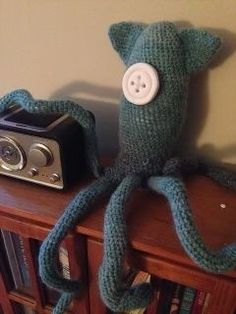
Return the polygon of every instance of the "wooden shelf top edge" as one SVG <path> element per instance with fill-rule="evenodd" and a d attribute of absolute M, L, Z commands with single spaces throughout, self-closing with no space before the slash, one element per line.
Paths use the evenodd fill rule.
<path fill-rule="evenodd" d="M 146 190 L 138 190 L 133 193 L 127 207 L 127 211 L 126 215 L 130 242 L 133 248 L 149 253 L 169 256 L 189 265 L 192 263 L 183 250 L 176 235 L 169 206 L 164 198 L 157 194 Z M 189 199 L 198 228 L 206 243 L 213 248 L 217 248 L 221 247 L 227 243 L 235 242 L 236 236 L 236 193 L 227 189 L 221 187 L 206 177 L 196 176 L 187 179 L 186 183 Z M 66 192 L 54 190 L 3 177 L 0 177 L 0 214 L 12 216 L 21 221 L 30 221 L 30 223 L 38 224 L 52 227 L 63 212 L 65 207 L 82 188 L 92 181 L 87 178 Z M 78 225 L 76 229 L 79 233 L 103 240 L 103 223 L 104 209 L 109 199 L 100 201 Z M 229 275 L 236 278 L 236 270 Z"/>

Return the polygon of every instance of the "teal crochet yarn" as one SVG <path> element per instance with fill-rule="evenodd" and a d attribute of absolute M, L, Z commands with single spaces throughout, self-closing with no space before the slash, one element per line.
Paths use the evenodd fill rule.
<path fill-rule="evenodd" d="M 207 248 L 199 234 L 195 226 L 189 204 L 187 198 L 187 194 L 183 183 L 180 178 L 171 176 L 166 176 L 164 177 L 153 177 L 148 180 L 148 186 L 159 193 L 164 195 L 167 199 L 170 205 L 177 233 L 182 245 L 191 258 L 203 268 L 217 273 L 223 272 L 225 269 L 229 270 L 235 268 L 236 254 L 236 244 L 234 243 L 218 251 L 212 251 Z"/>
<path fill-rule="evenodd" d="M 152 65 L 158 72 L 160 80 L 160 89 L 157 96 L 149 103 L 143 106 L 136 106 L 124 97 L 121 102 L 120 107 L 120 135 L 121 149 L 118 168 L 127 173 L 138 173 L 148 176 L 154 173 L 161 173 L 162 168 L 166 160 L 171 157 L 175 148 L 178 143 L 186 117 L 188 85 L 191 73 L 205 67 L 221 45 L 219 38 L 208 33 L 202 30 L 192 29 L 178 30 L 172 23 L 164 22 L 149 25 L 149 26 L 138 25 L 131 23 L 121 23 L 112 25 L 109 31 L 109 35 L 113 46 L 117 51 L 128 68 L 133 64 L 142 63 L 146 63 Z"/>
<path fill-rule="evenodd" d="M 100 178 L 85 188 L 70 202 L 62 215 L 41 246 L 39 257 L 40 276 L 46 284 L 62 292 L 62 296 L 54 310 L 54 314 L 62 314 L 75 294 L 83 287 L 81 281 L 64 279 L 56 266 L 59 245 L 68 232 L 80 222 L 101 195 L 111 196 L 105 211 L 104 226 L 104 257 L 99 271 L 98 278 L 101 297 L 108 308 L 115 312 L 120 312 L 147 306 L 153 297 L 151 284 L 143 284 L 132 287 L 124 280 L 124 266 L 128 245 L 127 229 L 125 219 L 125 210 L 130 196 L 135 189 L 145 186 L 164 195 L 170 206 L 178 237 L 187 254 L 201 267 L 210 272 L 219 273 L 236 268 L 236 243 L 232 243 L 218 251 L 211 251 L 205 244 L 195 225 L 182 177 L 183 174 L 188 175 L 199 173 L 210 177 L 222 185 L 236 190 L 236 175 L 221 166 L 209 163 L 200 158 L 194 157 L 179 158 L 175 152 L 181 136 L 186 118 L 188 89 L 191 74 L 206 68 L 221 45 L 220 38 L 206 31 L 199 29 L 180 29 L 173 23 L 163 22 L 146 25 L 138 23 L 123 22 L 110 26 L 109 35 L 113 48 L 117 51 L 127 68 L 122 84 L 124 93 L 120 105 L 120 152 L 113 166 L 105 169 Z M 87 153 L 89 165 L 97 177 L 101 174 L 97 154 L 95 131 L 94 126 L 83 108 L 69 102 L 59 102 L 34 101 L 29 93 L 21 90 L 9 94 L 0 100 L 0 109 L 4 110 L 13 102 L 17 102 L 31 112 L 66 112 L 75 117 L 84 129 L 87 146 Z"/>
<path fill-rule="evenodd" d="M 20 105 L 29 112 L 34 113 L 54 113 L 69 114 L 82 126 L 85 139 L 85 146 L 87 163 L 89 168 L 95 177 L 99 177 L 102 171 L 98 160 L 98 154 L 96 134 L 94 121 L 90 113 L 81 106 L 71 101 L 65 100 L 57 101 L 35 100 L 32 96 L 28 91 L 23 89 L 19 89 L 9 93 L 0 99 L 0 110 L 1 112 L 9 108 L 12 104 L 16 104 Z"/>

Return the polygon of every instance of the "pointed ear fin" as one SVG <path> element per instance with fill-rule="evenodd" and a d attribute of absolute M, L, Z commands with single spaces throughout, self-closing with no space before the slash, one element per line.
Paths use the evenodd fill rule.
<path fill-rule="evenodd" d="M 135 43 L 138 37 L 142 32 L 144 30 L 145 26 L 144 24 L 124 22 L 114 24 L 110 26 L 109 33 L 108 33 L 113 47 L 119 54 L 125 64 L 127 64 L 130 54 Z"/>
<path fill-rule="evenodd" d="M 185 64 L 188 75 L 193 72 L 198 71 L 206 67 L 221 46 L 221 39 L 215 35 L 212 34 L 204 30 L 198 29 L 185 29 L 180 31 L 180 36 L 184 45 L 185 57 Z"/>

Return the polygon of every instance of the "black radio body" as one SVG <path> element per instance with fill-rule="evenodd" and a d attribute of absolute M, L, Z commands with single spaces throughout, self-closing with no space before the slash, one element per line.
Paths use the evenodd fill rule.
<path fill-rule="evenodd" d="M 0 116 L 0 174 L 43 185 L 59 189 L 64 189 L 70 184 L 80 177 L 85 173 L 86 169 L 83 131 L 81 126 L 71 117 L 67 115 L 55 114 L 35 114 L 29 113 L 20 107 L 13 105 Z"/>

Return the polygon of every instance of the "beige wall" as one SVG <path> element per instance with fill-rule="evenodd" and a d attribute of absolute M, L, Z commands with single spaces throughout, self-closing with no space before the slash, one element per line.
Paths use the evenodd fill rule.
<path fill-rule="evenodd" d="M 111 47 L 107 35 L 107 30 L 110 24 L 125 20 L 147 22 L 153 22 L 163 20 L 176 21 L 180 24 L 209 28 L 224 38 L 225 44 L 211 70 L 196 76 L 193 80 L 190 98 L 189 122 L 187 126 L 187 134 L 185 138 L 187 149 L 195 147 L 212 157 L 229 162 L 236 163 L 236 25 L 236 0 L 162 0 L 106 0 L 0 0 L 0 95 L 16 88 L 23 87 L 30 90 L 36 98 L 73 98 L 94 111 L 97 119 L 98 132 L 100 147 L 102 152 L 114 153 L 117 148 L 117 116 L 122 74 L 125 68 Z"/>

